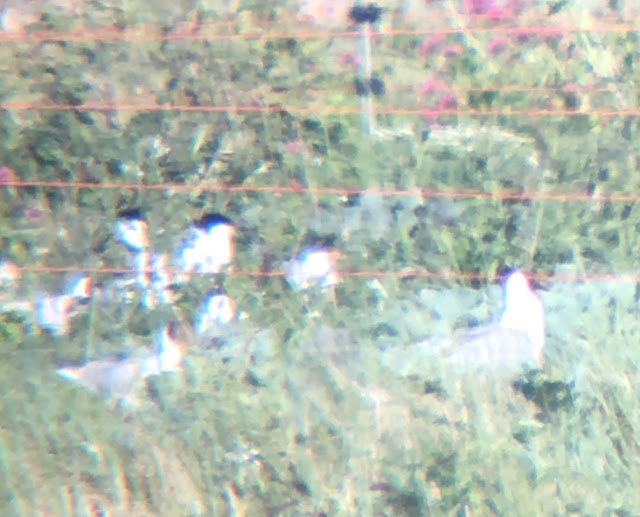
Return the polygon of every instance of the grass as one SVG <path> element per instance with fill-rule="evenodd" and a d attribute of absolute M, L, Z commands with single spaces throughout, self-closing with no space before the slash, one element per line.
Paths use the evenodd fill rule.
<path fill-rule="evenodd" d="M 198 277 L 178 291 L 175 307 L 144 311 L 137 298 L 127 304 L 94 303 L 75 318 L 70 336 L 53 338 L 16 313 L 0 313 L 0 507 L 3 515 L 521 515 L 633 515 L 638 507 L 638 353 L 637 296 L 630 282 L 556 282 L 541 294 L 548 314 L 545 369 L 512 380 L 446 376 L 432 359 L 412 355 L 414 339 L 425 334 L 440 335 L 484 320 L 499 309 L 498 287 L 456 279 L 456 273 L 494 274 L 509 264 L 546 274 L 633 274 L 640 250 L 636 202 L 599 200 L 596 194 L 637 192 L 638 127 L 635 115 L 603 116 L 598 109 L 634 109 L 640 50 L 636 33 L 589 30 L 605 22 L 586 12 L 577 22 L 586 30 L 549 35 L 499 35 L 507 40 L 502 51 L 488 52 L 495 35 L 472 28 L 496 23 L 464 14 L 453 20 L 449 1 L 383 14 L 385 27 L 427 29 L 466 23 L 467 36 L 384 35 L 373 42 L 373 65 L 386 83 L 387 94 L 375 101 L 380 139 L 363 135 L 353 81 L 357 70 L 347 59 L 358 47 L 354 37 L 304 38 L 299 35 L 326 28 L 297 20 L 293 1 L 274 6 L 252 1 L 229 2 L 216 10 L 197 0 L 158 8 L 157 2 L 118 3 L 105 0 L 42 13 L 25 29 L 30 32 L 118 26 L 126 35 L 179 34 L 197 20 L 210 38 L 57 41 L 5 40 L 0 46 L 1 75 L 0 162 L 24 181 L 83 181 L 96 188 L 0 187 L 1 253 L 21 266 L 127 267 L 129 256 L 111 233 L 118 209 L 139 205 L 149 215 L 152 245 L 162 251 L 175 251 L 191 220 L 206 211 L 222 211 L 238 223 L 236 271 L 276 270 L 315 236 L 333 236 L 344 257 L 340 268 L 359 271 L 432 271 L 441 279 L 347 277 L 333 292 L 292 291 L 280 277 Z M 150 380 L 136 409 L 114 407 L 55 376 L 57 362 L 125 353 L 149 343 L 157 323 L 172 317 L 193 322 L 205 292 L 222 285 L 247 317 L 234 323 L 218 344 L 192 343 L 183 372 Z M 19 110 L 9 103 L 32 102 L 71 104 L 114 101 L 140 104 L 278 106 L 277 111 Z M 478 190 L 552 194 L 595 193 L 585 200 L 518 200 L 423 197 L 418 188 L 450 192 Z M 416 189 L 413 195 L 293 193 L 206 190 L 218 185 L 254 187 L 279 186 Z M 520 11 L 518 25 L 574 23 L 577 1 L 551 16 L 538 4 Z M 26 273 L 18 291 L 26 296 L 65 285 L 65 274 Z M 430 116 L 391 114 L 385 108 L 436 109 L 445 95 L 451 96 L 460 110 L 479 114 Z M 106 184 L 173 184 L 190 189 L 99 188 Z M 534 117 L 521 113 L 537 109 L 576 109 L 576 113 Z M 607 24 L 631 14 L 607 9 Z M 97 273 L 93 282 L 109 285 L 113 277 Z M 439 80 L 451 89 L 443 93 L 428 87 Z M 213 36 L 264 33 L 252 39 Z M 270 39 L 269 30 L 293 35 Z"/>

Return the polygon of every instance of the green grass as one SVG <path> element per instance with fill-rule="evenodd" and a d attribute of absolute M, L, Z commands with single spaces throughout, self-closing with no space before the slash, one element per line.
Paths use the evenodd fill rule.
<path fill-rule="evenodd" d="M 351 66 L 339 63 L 339 54 L 356 50 L 352 38 L 286 38 L 101 41 L 3 41 L 0 45 L 0 101 L 70 104 L 113 101 L 150 104 L 282 106 L 280 112 L 10 110 L 0 112 L 0 161 L 23 180 L 95 182 L 96 188 L 0 187 L 0 252 L 21 266 L 127 267 L 128 255 L 112 234 L 117 209 L 138 205 L 147 211 L 154 247 L 173 252 L 193 217 L 212 210 L 224 212 L 238 224 L 236 271 L 278 270 L 312 234 L 335 235 L 345 271 L 435 271 L 444 279 L 346 277 L 333 293 L 292 291 L 281 278 L 234 275 L 197 278 L 179 290 L 175 308 L 147 311 L 139 304 L 95 304 L 75 318 L 71 336 L 57 339 L 29 326 L 29 318 L 14 313 L 0 314 L 0 507 L 2 515 L 259 515 L 632 515 L 638 510 L 640 402 L 635 391 L 639 362 L 637 297 L 630 282 L 556 282 L 542 296 L 548 313 L 546 359 L 543 372 L 523 376 L 515 390 L 508 380 L 444 376 L 434 358 L 413 355 L 412 341 L 424 334 L 440 335 L 484 320 L 499 309 L 498 287 L 452 279 L 456 273 L 494 274 L 508 264 L 543 273 L 634 273 L 640 251 L 639 214 L 633 201 L 451 199 L 364 193 L 354 207 L 346 197 L 330 194 L 209 191 L 197 188 L 217 185 L 370 188 L 586 193 L 593 182 L 602 193 L 637 193 L 638 125 L 635 116 L 600 117 L 593 109 L 633 109 L 640 54 L 637 32 L 591 32 L 512 39 L 504 51 L 486 59 L 481 51 L 493 36 L 477 31 L 474 41 L 450 34 L 427 55 L 418 52 L 423 36 L 384 36 L 374 43 L 374 67 L 385 80 L 388 94 L 375 102 L 378 108 L 432 108 L 437 100 L 419 92 L 424 81 L 440 79 L 453 87 L 460 109 L 486 111 L 561 109 L 577 102 L 561 89 L 568 84 L 588 85 L 588 93 L 578 94 L 581 115 L 531 117 L 524 115 L 447 115 L 437 127 L 417 115 L 379 115 L 377 124 L 387 135 L 376 139 L 362 134 L 360 116 L 338 112 L 358 107 Z M 220 348 L 192 342 L 183 372 L 149 380 L 137 408 L 118 408 L 55 376 L 57 362 L 122 354 L 149 343 L 157 323 L 171 317 L 193 321 L 205 292 L 222 284 L 247 316 L 231 325 Z M 70 12 L 52 9 L 28 31 L 148 24 L 145 31 L 172 32 L 182 20 L 233 21 L 236 27 L 210 26 L 210 35 L 324 30 L 295 20 L 293 1 L 274 7 L 243 0 L 224 10 L 196 0 L 178 4 L 91 2 Z M 18 291 L 25 296 L 64 285 L 62 274 L 26 273 Z M 446 3 L 425 7 L 428 17 L 384 15 L 390 27 L 441 27 L 434 11 Z M 193 190 L 102 189 L 103 184 L 174 184 L 193 186 Z M 301 154 L 288 153 L 285 144 L 300 139 L 306 144 Z M 460 55 L 443 57 L 444 45 L 463 45 Z M 525 24 L 545 9 L 531 8 L 520 15 Z M 93 279 L 108 284 L 111 276 L 102 273 Z M 603 64 L 615 60 L 615 74 Z"/>

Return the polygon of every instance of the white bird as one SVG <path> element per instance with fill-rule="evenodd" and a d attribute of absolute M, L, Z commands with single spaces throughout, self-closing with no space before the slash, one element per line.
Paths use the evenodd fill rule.
<path fill-rule="evenodd" d="M 443 350 L 446 363 L 459 367 L 498 372 L 513 372 L 525 366 L 538 367 L 542 365 L 545 340 L 545 318 L 543 304 L 531 287 L 527 278 L 521 271 L 514 271 L 505 278 L 503 289 L 504 308 L 499 320 L 495 323 L 472 328 L 457 345 L 453 345 Z"/>
<path fill-rule="evenodd" d="M 94 360 L 80 367 L 65 367 L 57 370 L 58 375 L 68 380 L 72 381 L 93 392 L 100 393 L 115 400 L 125 399 L 133 394 L 139 383 L 144 378 L 143 363 L 138 357 L 119 360 Z"/>
<path fill-rule="evenodd" d="M 217 333 L 232 321 L 236 314 L 236 308 L 234 300 L 223 292 L 218 291 L 214 291 L 205 298 L 202 308 L 195 322 L 195 332 L 199 335 L 212 333 Z"/>
<path fill-rule="evenodd" d="M 81 275 L 77 275 L 70 283 L 66 289 L 67 294 L 75 299 L 79 300 L 83 300 L 87 299 L 91 296 L 92 282 L 91 277 Z"/>
<path fill-rule="evenodd" d="M 339 275 L 335 269 L 335 265 L 341 254 L 334 249 L 319 247 L 313 247 L 304 251 L 296 258 L 288 262 L 285 267 L 285 276 L 290 285 L 297 289 L 303 289 L 315 284 L 325 287 L 335 286 L 339 281 Z"/>
<path fill-rule="evenodd" d="M 13 263 L 7 260 L 0 257 L 0 287 L 7 287 L 17 280 L 21 278 L 21 270 Z"/>
<path fill-rule="evenodd" d="M 38 297 L 35 306 L 35 310 L 36 320 L 39 326 L 58 336 L 66 335 L 70 329 L 70 317 L 71 311 L 74 301 L 72 297 L 66 294 L 58 295 L 43 294 Z"/>
<path fill-rule="evenodd" d="M 88 299 L 91 295 L 91 288 L 92 282 L 90 277 L 80 276 L 76 276 L 72 281 L 60 294 L 40 293 L 37 297 L 34 309 L 37 324 L 41 327 L 58 336 L 65 335 L 70 331 L 71 319 L 78 304 Z"/>
<path fill-rule="evenodd" d="M 147 288 L 150 282 L 149 275 L 152 259 L 149 249 L 148 222 L 143 218 L 140 209 L 133 209 L 120 212 L 114 228 L 115 233 L 119 240 L 133 253 L 132 264 L 135 274 L 135 278 L 134 282 L 143 288 Z"/>
<path fill-rule="evenodd" d="M 33 312 L 33 303 L 17 299 L 18 294 L 19 282 L 22 276 L 21 269 L 12 262 L 0 256 L 0 312 Z"/>
<path fill-rule="evenodd" d="M 82 366 L 74 366 L 64 367 L 57 370 L 58 375 L 78 384 L 92 392 L 100 393 L 110 398 L 132 402 L 132 397 L 145 379 L 150 376 L 179 370 L 186 351 L 186 344 L 172 336 L 171 327 L 167 325 L 157 332 L 154 350 L 146 350 L 140 355 L 123 359 L 93 360 Z"/>
<path fill-rule="evenodd" d="M 145 366 L 144 371 L 149 375 L 165 373 L 179 370 L 186 352 L 186 343 L 182 340 L 176 338 L 173 334 L 177 329 L 170 325 L 166 325 L 159 329 L 156 335 L 155 347 L 151 355 L 144 358 Z M 157 362 L 157 370 L 155 369 L 154 362 Z"/>
<path fill-rule="evenodd" d="M 142 251 L 148 248 L 149 244 L 148 229 L 148 224 L 139 209 L 132 209 L 119 212 L 115 227 L 115 232 L 120 241 L 126 245 L 131 251 L 138 252 Z"/>
<path fill-rule="evenodd" d="M 153 253 L 150 249 L 148 231 L 148 224 L 139 209 L 133 209 L 120 212 L 115 227 L 115 232 L 119 240 L 133 253 L 132 266 L 135 272 L 134 279 L 126 281 L 120 284 L 120 288 L 125 289 L 134 283 L 142 290 L 142 304 L 148 308 L 154 307 L 159 303 L 171 303 L 173 294 L 171 289 L 172 279 L 168 266 L 166 255 Z"/>
<path fill-rule="evenodd" d="M 75 277 L 61 292 L 53 293 L 37 292 L 34 297 L 26 298 L 19 296 L 17 290 L 17 282 L 21 277 L 21 270 L 12 263 L 0 258 L 0 300 L 0 312 L 15 312 L 26 313 L 34 318 L 34 323 L 56 335 L 63 335 L 69 332 L 73 310 L 79 302 L 86 300 L 90 297 L 91 285 L 91 278 L 79 275 Z"/>
<path fill-rule="evenodd" d="M 233 237 L 235 232 L 235 226 L 231 220 L 223 215 L 215 213 L 206 215 L 199 219 L 195 224 L 184 241 L 176 257 L 176 267 L 187 274 L 179 276 L 179 281 L 185 281 L 190 273 L 219 273 L 232 262 L 234 249 Z"/>

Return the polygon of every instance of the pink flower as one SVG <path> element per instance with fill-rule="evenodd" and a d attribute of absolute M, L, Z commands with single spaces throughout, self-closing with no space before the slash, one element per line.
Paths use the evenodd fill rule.
<path fill-rule="evenodd" d="M 352 52 L 341 52 L 338 58 L 338 65 L 352 65 L 356 68 L 360 62 L 359 56 Z"/>
<path fill-rule="evenodd" d="M 42 210 L 34 207 L 25 208 L 24 215 L 27 221 L 31 223 L 40 223 L 43 219 L 43 214 Z"/>
<path fill-rule="evenodd" d="M 563 86 L 562 91 L 568 93 L 579 93 L 583 90 L 581 86 L 576 83 L 567 83 L 567 84 Z"/>
<path fill-rule="evenodd" d="M 493 6 L 488 10 L 487 17 L 491 20 L 503 20 L 514 17 L 513 13 L 509 9 L 505 9 L 501 7 L 497 6 Z"/>
<path fill-rule="evenodd" d="M 461 55 L 464 49 L 463 45 L 457 44 L 455 45 L 449 45 L 442 50 L 442 55 L 445 57 L 455 57 Z"/>
<path fill-rule="evenodd" d="M 496 55 L 503 51 L 509 44 L 509 40 L 506 38 L 499 37 L 491 40 L 488 44 L 488 50 L 491 55 Z"/>
<path fill-rule="evenodd" d="M 348 18 L 349 5 L 343 2 L 338 2 L 331 0 L 304 0 L 299 2 L 299 12 L 298 16 L 304 21 L 314 23 L 318 25 L 327 27 L 342 26 Z"/>
<path fill-rule="evenodd" d="M 15 172 L 11 168 L 4 166 L 0 166 L 0 185 L 12 183 L 16 181 Z"/>
<path fill-rule="evenodd" d="M 425 95 L 434 92 L 448 92 L 451 90 L 445 81 L 439 79 L 433 80 L 431 79 L 424 82 L 420 88 L 420 94 Z"/>
<path fill-rule="evenodd" d="M 493 21 L 498 20 L 503 20 L 514 17 L 516 12 L 523 6 L 523 2 L 520 0 L 465 0 L 465 5 L 467 13 L 473 15 L 481 15 L 486 16 L 486 18 Z"/>
<path fill-rule="evenodd" d="M 435 35 L 437 36 L 426 37 L 423 42 L 419 48 L 419 54 L 423 56 L 427 56 L 431 54 L 434 48 L 439 45 L 444 41 L 444 35 Z"/>
<path fill-rule="evenodd" d="M 518 41 L 525 41 L 535 32 L 529 27 L 524 26 L 522 27 L 515 27 L 511 30 L 512 34 L 516 37 Z"/>
<path fill-rule="evenodd" d="M 446 111 L 457 107 L 458 106 L 458 102 L 457 98 L 452 95 L 446 94 L 442 99 L 438 107 L 438 110 Z"/>
<path fill-rule="evenodd" d="M 292 141 L 285 144 L 285 149 L 288 153 L 293 154 L 299 154 L 304 150 L 305 146 L 304 142 L 301 138 L 296 140 Z"/>
<path fill-rule="evenodd" d="M 465 6 L 468 13 L 473 14 L 486 14 L 492 9 L 496 7 L 495 0 L 465 0 Z"/>
<path fill-rule="evenodd" d="M 428 121 L 433 123 L 437 121 L 438 114 L 436 113 L 434 109 L 429 107 L 430 108 L 423 108 L 422 110 L 422 114 L 424 118 Z"/>

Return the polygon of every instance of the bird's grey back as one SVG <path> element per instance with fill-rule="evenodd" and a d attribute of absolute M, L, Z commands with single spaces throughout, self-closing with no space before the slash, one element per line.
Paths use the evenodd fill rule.
<path fill-rule="evenodd" d="M 87 364 L 82 368 L 82 372 L 80 378 L 80 382 L 86 385 L 95 391 L 102 393 L 110 397 L 118 399 L 126 397 L 133 392 L 141 379 L 140 362 L 134 359 L 111 361 L 94 361 Z"/>
<path fill-rule="evenodd" d="M 535 367 L 540 366 L 541 358 L 541 351 L 536 348 L 524 332 L 507 328 L 497 324 L 481 326 L 471 330 L 462 338 L 460 342 L 442 351 L 446 364 L 458 368 L 465 368 L 471 370 L 479 370 L 498 373 L 515 373 L 524 366 Z"/>

